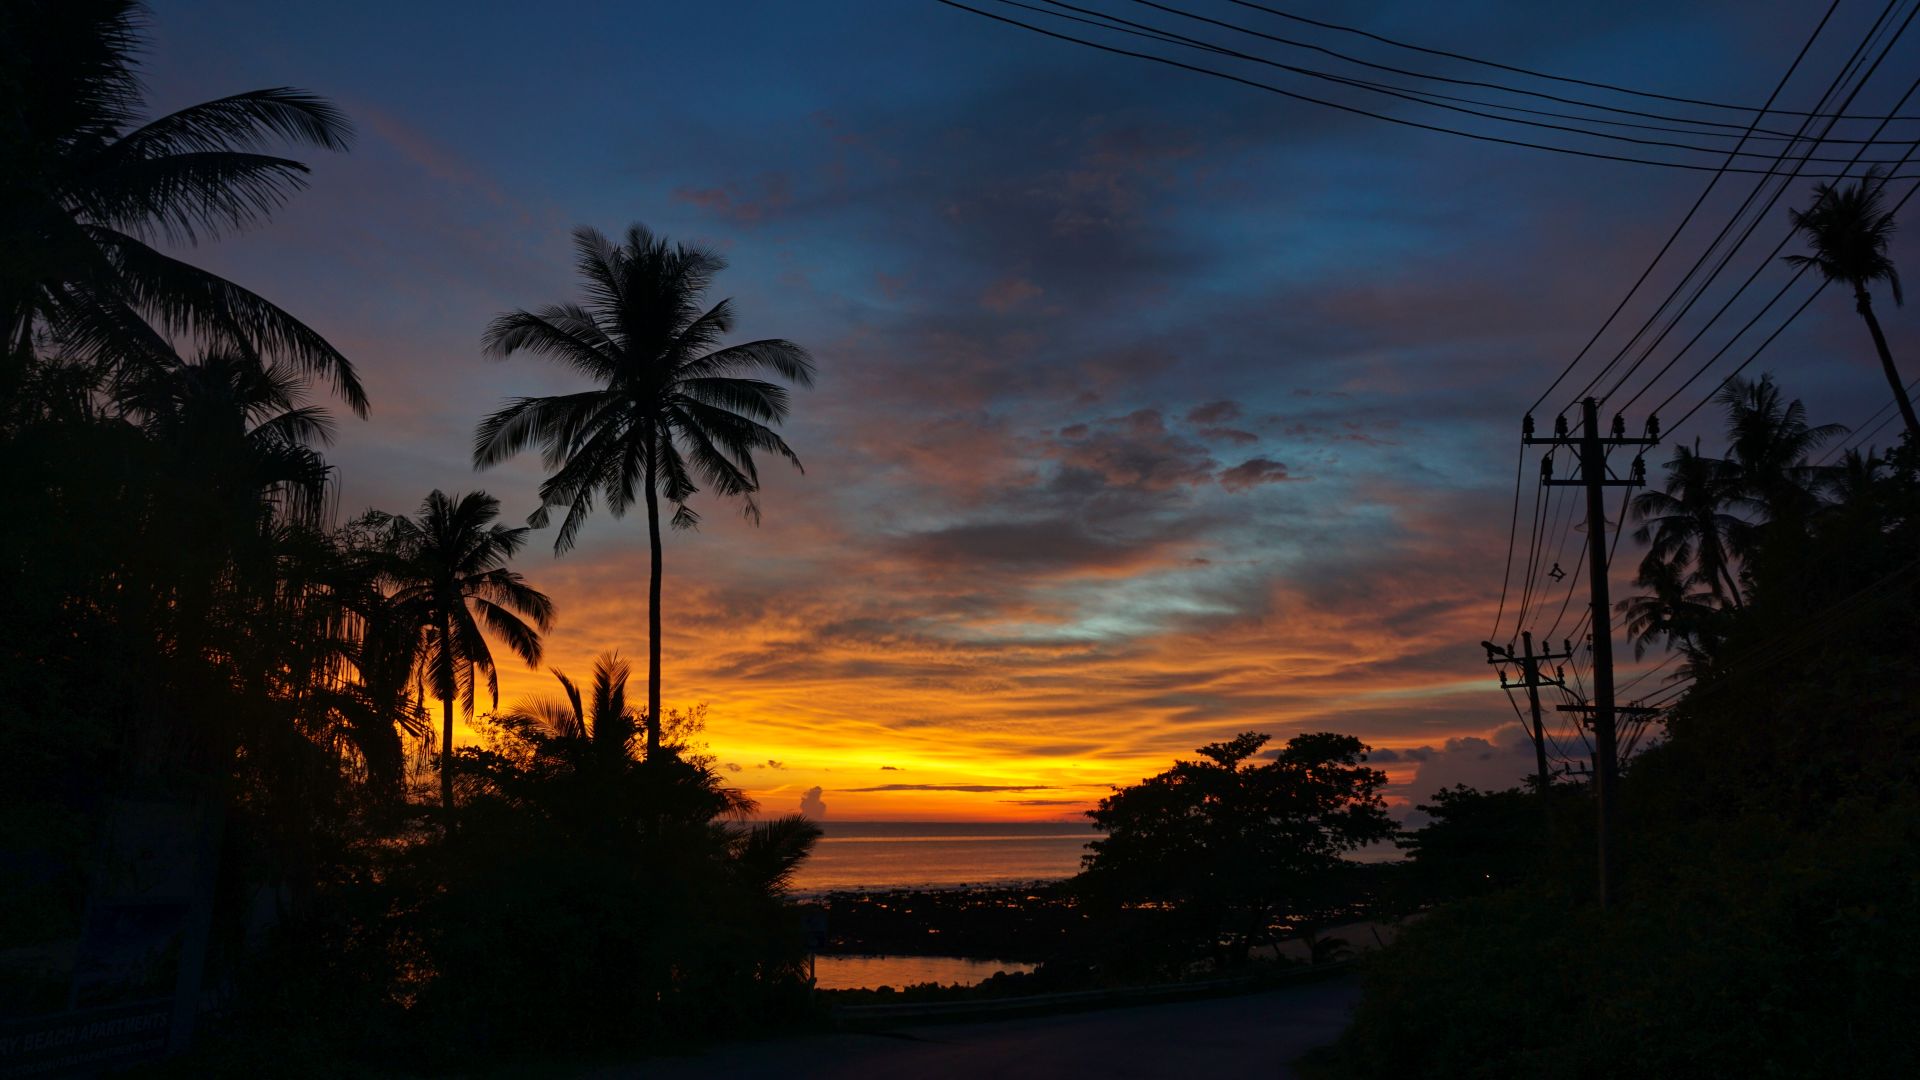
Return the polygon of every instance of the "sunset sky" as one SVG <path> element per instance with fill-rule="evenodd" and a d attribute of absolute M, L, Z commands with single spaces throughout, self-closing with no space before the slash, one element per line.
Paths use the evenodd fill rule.
<path fill-rule="evenodd" d="M 1399 800 L 1457 781 L 1506 784 L 1533 760 L 1481 653 L 1501 584 L 1520 414 L 1594 331 L 1704 185 L 1703 175 L 1563 157 L 1421 133 L 1035 37 L 921 0 L 539 5 L 158 3 L 146 69 L 155 109 L 285 83 L 331 96 L 359 127 L 352 153 L 310 159 L 313 186 L 263 230 L 196 250 L 191 258 L 288 306 L 355 360 L 374 404 L 365 423 L 340 414 L 340 512 L 413 509 L 430 488 L 492 490 L 516 522 L 536 505 L 537 458 L 476 476 L 468 463 L 474 423 L 506 396 L 578 389 L 577 377 L 533 359 L 482 360 L 480 331 L 496 312 L 574 298 L 568 231 L 579 223 L 616 233 L 631 221 L 726 254 L 742 337 L 786 336 L 811 348 L 821 372 L 785 430 L 807 472 L 768 467 L 762 526 L 701 497 L 702 530 L 668 537 L 665 601 L 666 701 L 709 706 L 708 744 L 731 778 L 771 811 L 788 812 L 815 786 L 829 819 L 1061 818 L 1202 744 L 1243 732 L 1351 731 L 1382 749 Z M 1819 14 L 1803 4 L 1300 3 L 1288 5 L 1426 44 L 1673 93 L 1763 101 Z M 607 647 L 637 662 L 634 695 L 644 701 L 646 521 L 598 514 L 564 558 L 541 532 L 515 566 L 560 604 L 548 661 L 581 678 Z M 1823 421 L 1853 422 L 1882 402 L 1886 388 L 1850 302 L 1828 294 L 1771 347 L 1764 364 Z M 1872 17 L 1862 5 L 1809 62 L 1822 85 Z M 502 661 L 503 704 L 557 687 L 549 674 Z M 1896 355 L 1920 345 L 1910 314 L 1883 304 Z M 1695 251 L 1748 187 L 1732 185 Z"/>

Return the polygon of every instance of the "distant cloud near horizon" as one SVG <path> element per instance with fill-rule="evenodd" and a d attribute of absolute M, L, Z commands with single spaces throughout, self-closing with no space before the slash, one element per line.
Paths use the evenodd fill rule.
<path fill-rule="evenodd" d="M 810 788 L 802 794 L 799 807 L 799 812 L 808 817 L 816 819 L 824 818 L 827 813 L 827 808 L 823 798 L 823 788 L 817 785 Z"/>
<path fill-rule="evenodd" d="M 896 792 L 907 791 L 928 791 L 982 793 L 1053 790 L 1052 785 L 984 785 L 962 784 L 947 785 L 935 784 L 888 784 L 867 787 L 846 789 L 850 793 Z"/>

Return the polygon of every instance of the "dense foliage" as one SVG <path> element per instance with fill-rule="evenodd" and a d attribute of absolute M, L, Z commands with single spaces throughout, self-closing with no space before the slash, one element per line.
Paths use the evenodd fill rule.
<path fill-rule="evenodd" d="M 1765 383 L 1740 386 L 1727 399 L 1735 457 L 1712 468 L 1740 525 L 1719 598 L 1703 578 L 1693 621 L 1675 621 L 1694 682 L 1671 711 L 1664 741 L 1636 757 L 1623 779 L 1623 899 L 1606 914 L 1592 906 L 1591 804 L 1582 786 L 1557 787 L 1544 810 L 1530 794 L 1451 792 L 1438 801 L 1436 823 L 1417 835 L 1413 864 L 1441 901 L 1372 966 L 1356 1026 L 1315 1068 L 1330 1076 L 1894 1076 L 1909 1067 L 1903 1003 L 1919 995 L 1920 793 L 1912 763 L 1920 752 L 1920 455 L 1910 443 L 1888 456 L 1851 455 L 1824 469 L 1810 455 L 1796 403 L 1780 402 Z M 1783 453 L 1765 442 L 1767 428 L 1799 445 Z"/>

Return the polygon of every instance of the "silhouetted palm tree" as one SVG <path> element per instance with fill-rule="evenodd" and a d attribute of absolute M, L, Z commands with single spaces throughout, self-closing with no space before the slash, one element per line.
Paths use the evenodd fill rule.
<path fill-rule="evenodd" d="M 195 495 L 220 502 L 242 520 L 271 518 L 311 525 L 319 522 L 332 472 L 316 448 L 332 442 L 333 420 L 324 408 L 302 404 L 305 381 L 296 372 L 246 354 L 212 353 L 190 362 L 168 356 L 128 381 L 119 396 L 119 406 L 153 440 L 172 451 L 182 476 L 190 477 Z"/>
<path fill-rule="evenodd" d="M 481 491 L 455 498 L 435 489 L 424 501 L 417 517 L 370 514 L 371 522 L 385 530 L 386 555 L 380 564 L 383 574 L 396 586 L 393 597 L 419 635 L 421 662 L 433 692 L 443 703 L 441 778 L 443 808 L 452 811 L 453 700 L 458 695 L 468 716 L 474 711 L 476 683 L 483 675 L 495 705 L 499 703 L 497 670 L 482 626 L 494 633 L 531 666 L 538 663 L 543 652 L 539 633 L 551 628 L 554 608 L 550 599 L 504 565 L 524 544 L 528 530 L 498 525 L 499 501 Z"/>
<path fill-rule="evenodd" d="M 1805 406 L 1798 398 L 1787 402 L 1769 374 L 1755 381 L 1737 377 L 1729 380 L 1715 399 L 1727 409 L 1729 446 L 1728 473 L 1741 504 L 1764 523 L 1803 523 L 1819 508 L 1822 489 L 1830 482 L 1832 470 L 1808 463 L 1808 454 L 1847 431 L 1843 424 L 1808 425 Z"/>
<path fill-rule="evenodd" d="M 402 735 L 423 739 L 432 729 L 424 704 L 419 650 L 421 633 L 400 598 L 381 587 L 378 570 L 381 549 L 356 549 L 351 542 L 359 522 L 348 529 L 349 541 L 335 570 L 331 596 L 342 616 L 341 668 L 332 681 L 332 708 L 346 738 L 363 761 L 369 785 L 384 799 L 399 798 L 405 759 Z"/>
<path fill-rule="evenodd" d="M 1887 247 L 1896 227 L 1894 212 L 1883 207 L 1884 181 L 1875 168 L 1858 182 L 1841 187 L 1825 183 L 1816 186 L 1813 204 L 1805 211 L 1789 211 L 1795 229 L 1806 233 L 1813 254 L 1786 256 L 1791 264 L 1816 267 L 1827 281 L 1846 285 L 1853 290 L 1857 311 L 1866 323 L 1909 436 L 1920 442 L 1920 421 L 1894 363 L 1885 335 L 1873 310 L 1869 286 L 1884 280 L 1897 306 L 1903 303 L 1901 282 Z"/>
<path fill-rule="evenodd" d="M 621 756 L 627 752 L 636 726 L 636 717 L 626 702 L 626 686 L 631 674 L 630 665 L 614 652 L 606 652 L 595 658 L 590 698 L 584 697 L 578 685 L 557 667 L 549 669 L 562 686 L 565 701 L 535 698 L 525 701 L 516 708 L 515 716 L 537 723 L 559 738 L 587 742 L 604 755 Z"/>
<path fill-rule="evenodd" d="M 1636 658 L 1643 656 L 1649 647 L 1657 643 L 1678 649 L 1692 660 L 1698 660 L 1703 654 L 1702 646 L 1712 641 L 1715 624 L 1723 609 L 1714 593 L 1706 591 L 1689 591 L 1688 584 L 1691 578 L 1682 562 L 1661 560 L 1649 557 L 1641 565 L 1634 584 L 1649 591 L 1620 600 L 1615 607 L 1623 615 L 1628 638 L 1633 643 Z"/>
<path fill-rule="evenodd" d="M 500 358 L 526 350 L 563 363 L 600 384 L 596 389 L 558 396 L 514 399 L 481 422 L 475 436 L 474 465 L 485 469 L 537 444 L 552 475 L 540 486 L 541 505 L 528 521 L 543 528 L 553 507 L 567 508 L 554 544 L 556 553 L 568 550 L 598 496 L 618 518 L 639 498 L 647 511 L 650 552 L 647 754 L 659 751 L 661 724 L 660 659 L 662 550 L 659 500 L 674 504 L 673 526 L 692 527 L 699 518 L 686 503 L 704 481 L 722 496 L 741 497 L 749 520 L 758 520 L 756 452 L 774 452 L 800 467 L 798 458 L 773 428 L 790 410 L 786 388 L 754 376 L 768 373 L 800 386 L 811 386 L 814 368 L 805 349 L 776 338 L 721 347 L 735 319 L 728 299 L 703 310 L 703 294 L 726 264 L 717 254 L 672 243 L 636 223 L 618 245 L 589 227 L 574 230 L 578 269 L 586 287 L 586 304 L 563 304 L 502 314 L 488 326 L 484 340 L 487 353 Z"/>
<path fill-rule="evenodd" d="M 1700 455 L 1697 440 L 1694 447 L 1677 446 L 1668 464 L 1664 490 L 1648 490 L 1634 497 L 1630 508 L 1641 525 L 1633 535 L 1638 542 L 1651 545 L 1643 561 L 1642 577 L 1648 576 L 1648 563 L 1671 567 L 1676 582 L 1704 587 L 1715 601 L 1739 607 L 1743 597 L 1733 569 L 1751 525 L 1728 511 L 1738 495 L 1724 462 Z"/>
<path fill-rule="evenodd" d="M 209 101 L 139 124 L 143 102 L 132 59 L 141 42 L 140 7 L 131 0 L 10 0 L 0 14 L 0 207 L 0 315 L 7 333 L 0 354 L 22 354 L 40 325 L 64 344 L 117 368 L 144 366 L 172 354 L 163 335 L 185 333 L 214 346 L 261 354 L 328 377 L 355 412 L 365 413 L 366 399 L 351 364 L 316 332 L 257 294 L 149 247 L 152 239 L 189 243 L 260 222 L 304 184 L 305 164 L 260 151 L 277 140 L 343 151 L 352 137 L 347 119 L 323 98 L 289 88 L 262 89 Z"/>

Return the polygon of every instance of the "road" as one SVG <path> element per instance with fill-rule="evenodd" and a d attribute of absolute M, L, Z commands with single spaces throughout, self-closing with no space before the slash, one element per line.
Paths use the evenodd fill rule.
<path fill-rule="evenodd" d="M 1311 1048 L 1333 1041 L 1346 1026 L 1359 995 L 1357 980 L 1347 977 L 1240 996 L 966 1024 L 935 1024 L 876 1033 L 847 1032 L 721 1047 L 690 1057 L 657 1058 L 589 1074 L 594 1079 L 712 1077 L 845 1078 L 907 1078 L 911 1080 L 1091 1077 L 1290 1077 L 1288 1063 Z"/>

